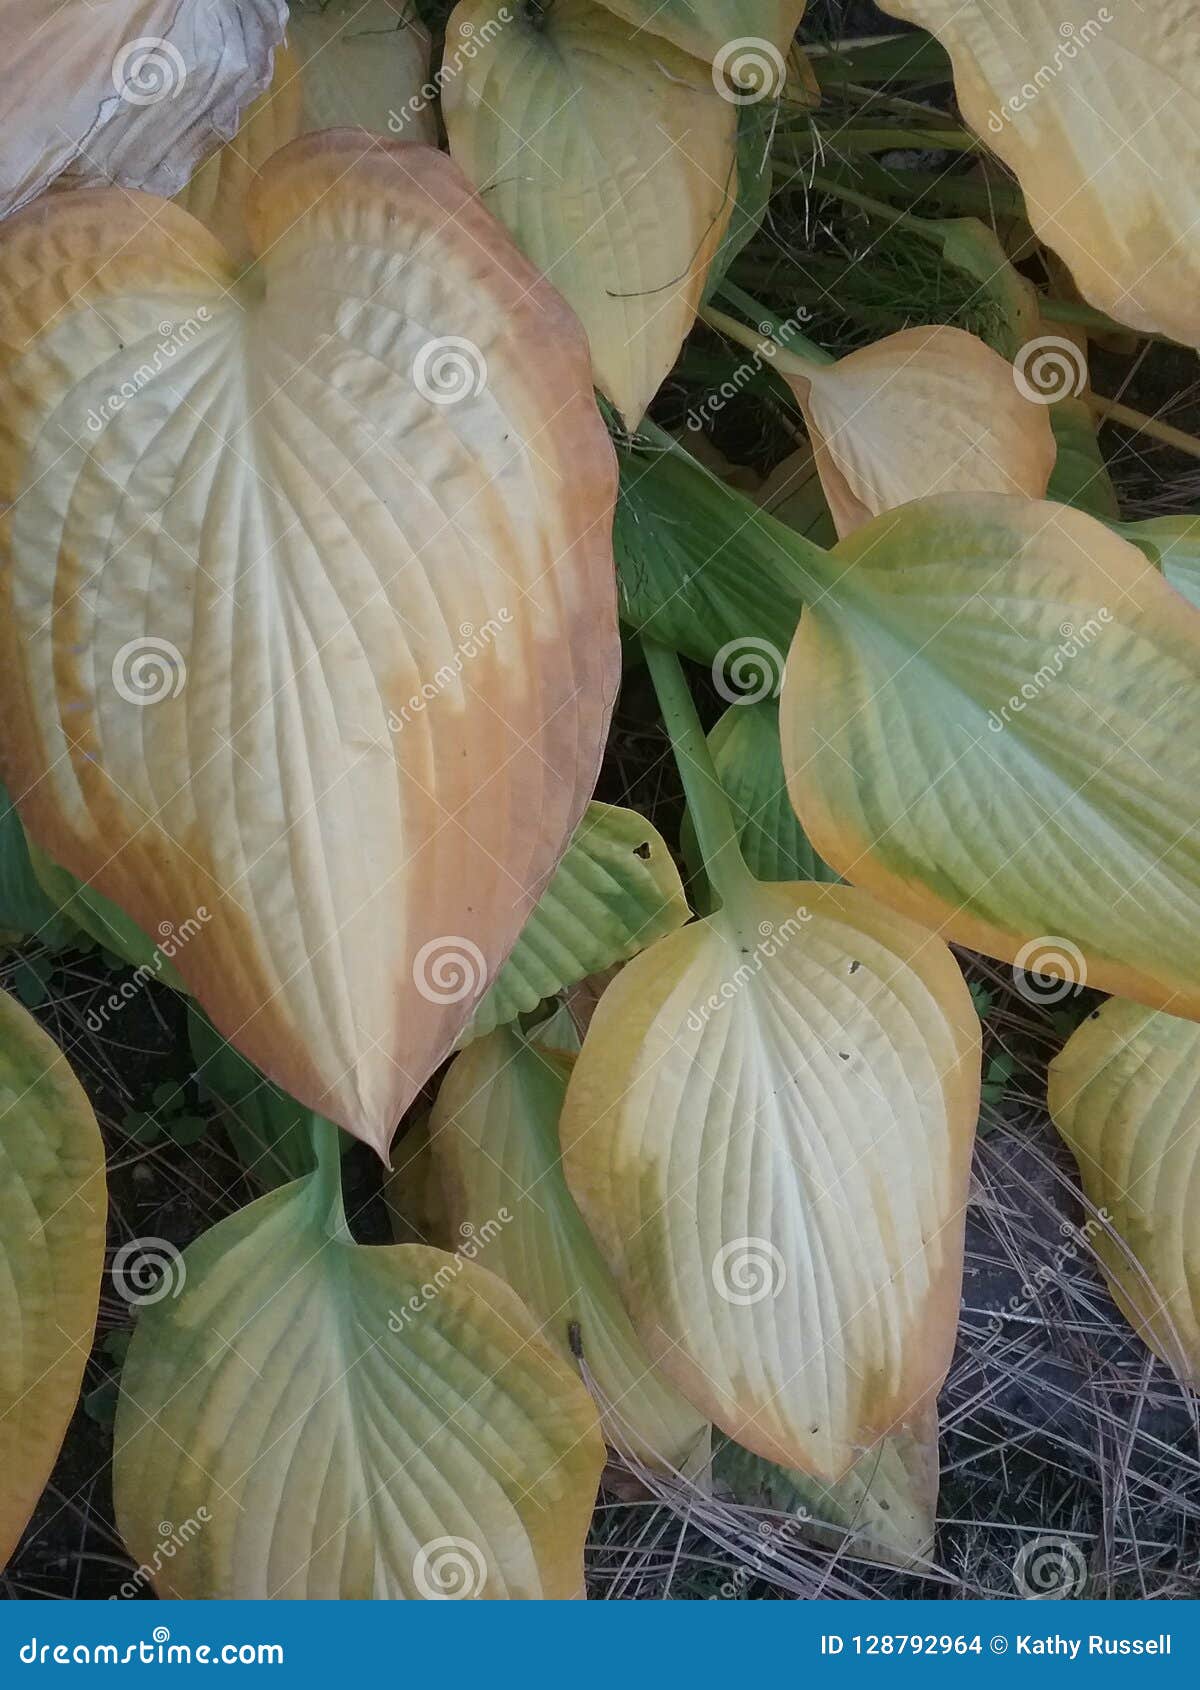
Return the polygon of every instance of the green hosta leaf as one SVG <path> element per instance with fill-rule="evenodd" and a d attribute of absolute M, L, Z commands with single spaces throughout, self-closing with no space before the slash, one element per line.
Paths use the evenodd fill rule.
<path fill-rule="evenodd" d="M 738 114 L 737 163 L 737 196 L 726 233 L 710 266 L 704 296 L 706 300 L 712 299 L 735 259 L 762 224 L 770 200 L 772 188 L 772 141 L 779 108 L 774 99 L 742 105 Z"/>
<path fill-rule="evenodd" d="M 591 974 L 625 960 L 688 920 L 689 911 L 680 879 L 663 838 L 638 812 L 592 802 L 527 925 L 460 1042 L 464 1043 L 535 1009 L 540 1002 Z"/>
<path fill-rule="evenodd" d="M 159 944 L 153 943 L 140 927 L 111 900 L 55 863 L 31 838 L 27 842 L 32 869 L 46 896 L 54 902 L 65 917 L 117 958 L 137 970 L 149 970 L 162 984 L 179 991 L 187 991 L 182 978 L 170 959 L 182 940 L 172 923 L 164 922 Z M 199 912 L 201 919 L 207 919 L 207 909 Z M 191 926 L 199 925 L 194 917 Z"/>
<path fill-rule="evenodd" d="M 576 1323 L 583 1355 L 597 1385 L 606 1436 L 615 1447 L 632 1450 L 646 1465 L 693 1470 L 708 1463 L 709 1422 L 655 1371 L 621 1301 L 616 1285 L 567 1188 L 557 1132 L 571 1061 L 531 1046 L 513 1029 L 503 1028 L 476 1043 L 453 1063 L 442 1086 L 430 1124 L 430 1148 L 452 1236 L 483 1239 L 485 1265 L 509 1283 L 540 1322 L 544 1336 L 570 1362 L 569 1329 Z"/>
<path fill-rule="evenodd" d="M 766 86 L 773 86 L 805 10 L 806 0 L 601 0 L 604 7 L 642 29 L 672 41 L 687 52 L 720 64 L 729 60 L 729 70 L 737 82 L 756 90 L 764 85 L 759 77 L 766 77 Z M 736 61 L 739 48 L 747 56 L 740 70 Z"/>
<path fill-rule="evenodd" d="M 55 1461 L 77 1399 L 95 1324 L 104 1252 L 106 1203 L 103 1144 L 91 1107 L 60 1050 L 13 999 L 0 992 L 0 1331 L 3 1335 L 0 1380 L 0 1567 L 6 1562 L 21 1535 Z"/>
<path fill-rule="evenodd" d="M 362 1247 L 352 1243 L 325 1172 L 266 1195 L 201 1237 L 182 1257 L 182 1292 L 143 1311 L 123 1371 L 115 1439 L 114 1492 L 118 1521 L 133 1558 L 152 1564 L 162 1520 L 204 1522 L 159 1574 L 160 1593 L 196 1599 L 572 1598 L 582 1590 L 582 1550 L 605 1454 L 594 1407 L 574 1372 L 545 1345 L 515 1293 L 473 1261 L 420 1246 Z"/>
<path fill-rule="evenodd" d="M 839 877 L 822 861 L 807 838 L 788 797 L 781 752 L 778 705 L 771 699 L 732 704 L 707 738 L 721 784 L 733 808 L 742 855 L 755 878 L 766 881 L 835 881 Z M 688 815 L 684 821 L 683 852 L 694 873 L 701 867 L 691 820 Z"/>
<path fill-rule="evenodd" d="M 1138 547 L 1163 574 L 1168 582 L 1194 606 L 1200 607 L 1200 516 L 1181 515 L 1155 518 L 1143 521 L 1113 524 L 1115 531 Z"/>
<path fill-rule="evenodd" d="M 23 937 L 35 937 L 52 950 L 61 949 L 78 943 L 81 936 L 76 925 L 61 914 L 42 888 L 31 861 L 29 846 L 20 818 L 5 789 L 0 785 L 0 930 Z"/>
<path fill-rule="evenodd" d="M 700 662 L 710 664 L 731 646 L 746 641 L 763 643 L 782 660 L 798 621 L 806 579 L 802 552 L 792 531 L 715 478 L 681 448 L 645 453 L 620 453 L 621 485 L 614 530 L 622 618 L 630 627 Z"/>
<path fill-rule="evenodd" d="M 1118 501 L 1100 447 L 1093 414 L 1082 399 L 1064 398 L 1053 404 L 1050 410 L 1050 419 L 1057 446 L 1057 457 L 1047 490 L 1048 498 L 1084 511 L 1105 521 L 1115 521 L 1120 515 Z"/>
<path fill-rule="evenodd" d="M 757 494 L 757 502 L 763 510 L 813 543 L 826 549 L 837 543 L 837 531 L 824 491 L 815 457 L 810 448 L 803 448 L 782 461 L 770 475 Z"/>

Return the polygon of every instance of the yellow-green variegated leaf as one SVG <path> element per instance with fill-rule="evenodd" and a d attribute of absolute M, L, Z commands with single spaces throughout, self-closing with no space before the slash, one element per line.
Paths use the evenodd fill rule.
<path fill-rule="evenodd" d="M 1200 1389 L 1200 1024 L 1113 998 L 1078 1028 L 1049 1069 L 1049 1106 L 1057 1127 L 1076 1158 L 1085 1193 L 1113 1230 L 1097 1230 L 1091 1239 L 1113 1296 L 1141 1338 L 1186 1382 Z"/>
<path fill-rule="evenodd" d="M 957 942 L 1036 971 L 1200 1017 L 1200 929 L 1194 919 L 1200 872 L 1195 806 L 1200 783 L 1200 740 L 1179 728 L 1200 711 L 1200 614 L 1192 610 L 1135 548 L 1090 517 L 1064 506 L 1015 499 L 947 496 L 883 516 L 828 554 L 812 553 L 812 567 L 827 589 L 805 609 L 787 665 L 781 702 L 783 757 L 793 801 L 814 847 L 843 876 Z"/>
<path fill-rule="evenodd" d="M 1037 499 L 1044 495 L 1057 453 L 1047 409 L 1020 391 L 1012 365 L 975 335 L 947 325 L 906 329 L 862 348 L 828 365 L 814 365 L 807 377 L 788 376 L 808 423 L 819 473 L 839 533 L 843 538 L 875 515 L 928 495 L 958 491 L 1014 493 Z"/>
<path fill-rule="evenodd" d="M 1200 608 L 1200 516 L 1180 515 L 1159 517 L 1112 525 L 1118 533 L 1138 547 L 1163 574 L 1168 583 L 1195 607 Z"/>
<path fill-rule="evenodd" d="M 514 948 L 462 1038 L 476 1038 L 537 1008 L 539 1003 L 593 973 L 623 961 L 684 923 L 690 913 L 677 870 L 663 837 L 637 811 L 593 802 Z"/>
<path fill-rule="evenodd" d="M 7 1562 L 34 1508 L 52 1468 L 75 1407 L 95 1325 L 104 1255 L 106 1203 L 103 1146 L 92 1108 L 59 1049 L 15 1000 L 0 992 L 0 1333 L 0 1567 Z"/>
<path fill-rule="evenodd" d="M 285 0 L 221 0 L 221 4 L 149 0 L 0 0 L 0 61 L 5 66 L 0 101 L 0 217 L 31 201 L 65 171 L 77 182 L 124 185 L 170 195 L 182 187 L 197 163 L 236 132 L 241 112 L 270 81 L 272 50 L 282 38 L 287 12 Z"/>
<path fill-rule="evenodd" d="M 257 179 L 248 215 L 259 262 L 242 279 L 213 237 L 177 206 L 114 191 L 56 195 L 0 227 L 0 696 L 6 723 L 3 763 L 30 834 L 61 864 L 118 904 L 147 933 L 209 915 L 175 962 L 220 1031 L 295 1099 L 383 1149 L 401 1112 L 453 1043 L 524 924 L 571 835 L 595 781 L 619 659 L 610 526 L 616 476 L 578 325 L 440 153 L 381 141 L 364 156 L 360 130 L 337 130 L 292 142 Z"/>
<path fill-rule="evenodd" d="M 560 1129 L 570 1188 L 608 1260 L 649 1355 L 714 1422 L 759 1455 L 828 1479 L 839 1479 L 880 1436 L 909 1426 L 932 1400 L 949 1364 L 957 1318 L 967 1180 L 979 1093 L 979 1028 L 964 981 L 947 946 L 856 890 L 836 884 L 750 885 L 735 904 L 670 936 L 627 965 L 601 998 L 569 1086 Z"/>
<path fill-rule="evenodd" d="M 652 35 L 664 37 L 695 57 L 717 63 L 747 94 L 767 89 L 777 94 L 782 87 L 784 61 L 805 11 L 806 0 L 600 0 L 606 9 Z"/>
<path fill-rule="evenodd" d="M 421 1246 L 361 1247 L 328 1216 L 332 1197 L 318 1174 L 260 1199 L 204 1235 L 183 1254 L 180 1293 L 143 1311 L 124 1367 L 115 1434 L 114 1496 L 119 1525 L 133 1558 L 159 1568 L 158 1593 L 189 1599 L 561 1599 L 580 1594 L 584 1539 L 605 1454 L 594 1407 L 572 1370 L 545 1345 L 516 1294 L 474 1261 Z M 201 1522 L 168 1563 L 153 1554 L 163 1520 Z"/>
<path fill-rule="evenodd" d="M 572 1325 L 578 1329 L 576 1343 L 596 1384 L 602 1423 L 610 1443 L 654 1468 L 694 1471 L 708 1462 L 709 1422 L 654 1368 L 621 1302 L 617 1286 L 568 1189 L 561 1162 L 558 1123 L 570 1071 L 570 1060 L 528 1044 L 514 1029 L 502 1028 L 476 1043 L 453 1063 L 441 1088 L 430 1124 L 430 1151 L 450 1233 L 483 1241 L 483 1263 L 511 1285 L 539 1322 L 542 1334 L 570 1362 Z"/>
<path fill-rule="evenodd" d="M 737 106 L 720 96 L 707 66 L 647 31 L 637 32 L 590 0 L 559 0 L 536 16 L 522 7 L 505 23 L 499 0 L 461 0 L 447 28 L 446 62 L 457 67 L 443 87 L 443 107 L 452 155 L 479 189 L 484 202 L 514 233 L 518 244 L 579 315 L 590 341 L 596 382 L 633 428 L 668 373 L 693 322 L 709 266 L 721 243 L 736 200 Z"/>
<path fill-rule="evenodd" d="M 1200 19 L 1191 0 L 1156 0 L 1153 6 L 1124 3 L 1099 8 L 1090 0 L 986 0 L 881 0 L 883 10 L 934 32 L 952 58 L 958 102 L 967 121 L 1019 177 L 1034 230 L 1068 265 L 1085 298 L 1120 322 L 1196 344 L 1200 337 L 1200 205 L 1194 172 L 1180 166 L 1191 155 L 1200 121 Z"/>

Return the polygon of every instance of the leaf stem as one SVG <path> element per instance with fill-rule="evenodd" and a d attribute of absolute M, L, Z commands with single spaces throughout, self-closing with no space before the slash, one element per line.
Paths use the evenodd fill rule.
<path fill-rule="evenodd" d="M 330 1238 L 349 1243 L 353 1242 L 345 1212 L 341 1179 L 341 1144 L 337 1126 L 313 1111 L 309 1117 L 309 1126 L 316 1167 L 311 1177 L 313 1197 L 322 1227 Z"/>
<path fill-rule="evenodd" d="M 826 355 L 802 357 L 788 351 L 776 339 L 756 333 L 725 313 L 711 306 L 701 308 L 699 315 L 710 327 L 751 351 L 762 364 L 773 366 L 784 374 L 810 381 L 817 366 L 833 361 Z M 809 344 L 798 336 L 792 336 L 800 341 L 807 348 Z"/>
<path fill-rule="evenodd" d="M 1171 446 L 1187 455 L 1200 459 L 1200 439 L 1116 401 L 1094 393 L 1084 395 L 1090 408 L 1104 418 Z"/>
<path fill-rule="evenodd" d="M 643 649 L 680 774 L 709 883 L 724 906 L 734 908 L 756 884 L 742 856 L 732 809 L 717 774 L 688 684 L 677 655 L 667 647 L 643 636 Z"/>

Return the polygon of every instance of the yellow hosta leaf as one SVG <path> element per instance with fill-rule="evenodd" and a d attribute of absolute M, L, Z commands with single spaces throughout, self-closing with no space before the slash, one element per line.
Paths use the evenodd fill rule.
<path fill-rule="evenodd" d="M 446 63 L 458 68 L 443 88 L 443 107 L 452 154 L 524 251 L 577 312 L 589 337 L 596 383 L 615 404 L 629 426 L 635 426 L 670 369 L 693 322 L 708 267 L 720 244 L 736 199 L 737 107 L 718 94 L 708 68 L 647 31 L 636 32 L 589 0 L 558 0 L 535 21 L 523 10 L 507 24 L 498 21 L 499 0 L 462 0 L 447 26 Z"/>
<path fill-rule="evenodd" d="M 295 141 L 263 172 L 251 197 L 249 227 L 261 259 L 241 282 L 212 236 L 176 206 L 120 193 L 58 195 L 0 227 L 0 610 L 6 771 L 31 835 L 63 866 L 117 903 L 147 933 L 207 914 L 174 963 L 219 1030 L 293 1097 L 383 1150 L 401 1112 L 451 1045 L 523 926 L 582 812 L 596 777 L 618 658 L 610 524 L 616 474 L 577 325 L 440 153 L 382 141 L 364 157 L 358 130 Z"/>
<path fill-rule="evenodd" d="M 1077 1160 L 1084 1191 L 1119 1237 L 1097 1228 L 1092 1240 L 1114 1298 L 1141 1338 L 1190 1386 L 1200 1389 L 1200 1025 L 1114 998 L 1078 1028 L 1049 1069 L 1049 1106 L 1058 1129 Z"/>
<path fill-rule="evenodd" d="M 882 10 L 933 31 L 952 57 L 958 102 L 967 121 L 1019 177 L 1032 224 L 1039 237 L 1066 261 L 1081 291 L 1093 305 L 1137 329 L 1162 332 L 1193 345 L 1200 341 L 1200 201 L 1194 172 L 1186 168 L 1200 123 L 1200 19 L 1191 0 L 1159 0 L 1151 7 L 1126 3 L 1097 7 L 1092 0 L 987 0 L 881 0 Z"/>
<path fill-rule="evenodd" d="M 782 84 L 781 68 L 804 13 L 806 0 L 600 0 L 606 9 L 653 35 L 664 37 L 692 55 L 726 66 L 736 84 L 755 91 L 765 86 L 777 94 Z"/>
<path fill-rule="evenodd" d="M 95 1324 L 104 1256 L 106 1201 L 103 1147 L 92 1109 L 60 1050 L 15 1000 L 0 992 L 0 1333 L 0 1567 L 8 1562 L 51 1471 L 76 1404 Z"/>
<path fill-rule="evenodd" d="M 979 1028 L 962 975 L 942 942 L 852 888 L 827 884 L 756 885 L 732 907 L 671 935 L 627 965 L 600 1001 L 570 1082 L 560 1128 L 570 1188 L 609 1261 L 648 1353 L 686 1396 L 734 1438 L 764 1457 L 831 1480 L 842 1477 L 870 1444 L 913 1423 L 933 1398 L 949 1363 L 957 1318 L 967 1180 L 979 1093 Z"/>
<path fill-rule="evenodd" d="M 1139 552 L 1091 517 L 1064 506 L 998 497 L 946 496 L 883 516 L 827 554 L 812 552 L 811 566 L 825 590 L 810 597 L 788 658 L 781 701 L 783 757 L 792 799 L 813 847 L 837 872 L 950 939 L 1010 962 L 1200 1018 L 1200 930 L 1193 918 L 1200 885 L 1200 843 L 1194 823 L 1200 780 L 1200 742 L 1179 727 L 1200 710 L 1200 619 Z"/>
<path fill-rule="evenodd" d="M 183 1291 L 143 1312 L 125 1363 L 115 1434 L 114 1495 L 119 1526 L 134 1559 L 157 1567 L 161 1520 L 200 1523 L 158 1576 L 159 1594 L 189 1599 L 567 1599 L 582 1586 L 582 1549 L 605 1453 L 594 1407 L 572 1370 L 545 1346 L 516 1294 L 476 1263 L 422 1246 L 361 1247 L 327 1221 L 329 1196 L 319 1175 L 262 1198 L 201 1237 L 183 1256 Z"/>
<path fill-rule="evenodd" d="M 241 112 L 270 81 L 272 50 L 282 38 L 287 12 L 285 0 L 221 0 L 221 4 L 182 4 L 175 0 L 0 0 L 0 59 L 5 67 L 0 102 L 0 217 L 29 202 L 65 171 L 80 182 L 124 185 L 169 194 L 182 188 L 197 163 L 236 132 Z"/>
<path fill-rule="evenodd" d="M 598 1386 L 604 1430 L 615 1448 L 633 1451 L 647 1466 L 693 1470 L 707 1461 L 709 1424 L 654 1368 L 621 1302 L 616 1285 L 568 1189 L 560 1158 L 558 1123 L 571 1062 L 539 1050 L 505 1027 L 477 1042 L 454 1062 L 441 1088 L 430 1125 L 430 1150 L 449 1225 L 462 1236 L 483 1240 L 483 1263 L 512 1286 L 540 1323 L 543 1336 L 570 1362 L 572 1323 L 578 1328 L 578 1344 Z"/>
<path fill-rule="evenodd" d="M 176 201 L 206 224 L 238 257 L 252 258 L 246 227 L 247 195 L 270 156 L 300 134 L 325 128 L 355 125 L 377 133 L 437 145 L 437 131 L 430 102 L 421 92 L 429 80 L 429 36 L 412 14 L 409 0 L 338 0 L 321 11 L 292 9 L 286 46 L 277 51 L 272 85 L 246 111 L 237 135 L 201 166 Z M 364 138 L 364 151 L 373 144 Z"/>
<path fill-rule="evenodd" d="M 1044 495 L 1057 454 L 1047 408 L 1026 397 L 1017 386 L 1013 366 L 978 338 L 950 325 L 902 330 L 825 366 L 813 365 L 810 378 L 788 378 L 806 416 L 820 477 L 839 533 L 843 538 L 874 516 L 926 495 L 956 491 L 1014 493 L 1037 499 Z"/>

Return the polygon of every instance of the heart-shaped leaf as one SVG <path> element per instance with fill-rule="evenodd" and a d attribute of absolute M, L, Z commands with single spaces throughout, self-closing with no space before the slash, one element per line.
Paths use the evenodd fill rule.
<path fill-rule="evenodd" d="M 590 0 L 566 0 L 501 21 L 499 0 L 462 0 L 448 24 L 443 108 L 452 154 L 524 251 L 577 312 L 589 337 L 596 382 L 633 428 L 673 364 L 695 317 L 710 262 L 719 249 L 736 200 L 737 107 L 720 97 L 707 67 L 655 36 L 635 31 Z"/>
<path fill-rule="evenodd" d="M 1084 1191 L 1112 1229 L 1091 1225 L 1086 1229 L 1114 1298 L 1141 1338 L 1191 1387 L 1200 1389 L 1200 1209 L 1196 1174 L 1200 1163 L 1200 1025 L 1115 998 L 1077 1028 L 1049 1069 L 1049 1106 L 1058 1129 L 1077 1160 Z"/>
<path fill-rule="evenodd" d="M 609 526 L 616 477 L 579 327 L 440 153 L 339 130 L 294 142 L 258 177 L 248 214 L 259 261 L 240 283 L 212 236 L 175 205 L 103 191 L 57 196 L 0 227 L 0 454 L 4 754 L 28 829 L 55 860 L 117 902 L 145 932 L 210 914 L 175 962 L 219 1030 L 294 1097 L 383 1149 L 402 1110 L 449 1048 L 516 938 L 579 819 L 594 782 L 616 682 L 618 650 Z"/>
<path fill-rule="evenodd" d="M 826 589 L 809 600 L 789 656 L 781 703 L 783 757 L 793 801 L 816 850 L 845 877 L 948 938 L 1029 969 L 1200 1017 L 1200 931 L 1191 917 L 1200 888 L 1200 842 L 1195 829 L 1195 795 L 1200 789 L 1200 742 L 1179 727 L 1200 710 L 1200 619 L 1135 548 L 1086 515 L 1065 506 L 996 497 L 949 496 L 922 502 L 878 519 L 830 553 L 811 552 L 811 565 Z"/>
<path fill-rule="evenodd" d="M 750 885 L 735 905 L 670 936 L 627 965 L 601 998 L 570 1082 L 560 1128 L 569 1186 L 616 1276 L 643 1343 L 656 1364 L 718 1425 L 758 1455 L 836 1480 L 879 1438 L 911 1424 L 934 1396 L 949 1363 L 957 1319 L 969 1161 L 978 1107 L 979 1023 L 955 960 L 940 941 L 853 888 L 826 884 Z"/>
<path fill-rule="evenodd" d="M 281 41 L 288 8 L 281 0 L 115 0 L 0 0 L 0 51 L 5 69 L 0 111 L 0 217 L 29 202 L 65 170 L 78 182 L 122 184 L 169 195 L 183 187 L 196 164 L 237 130 L 241 112 L 270 81 L 272 49 Z"/>
<path fill-rule="evenodd" d="M 5 1334 L 0 1376 L 0 1564 L 5 1565 L 32 1512 L 52 1468 L 76 1404 L 95 1324 L 104 1254 L 106 1203 L 103 1146 L 92 1108 L 59 1049 L 15 1000 L 0 992 L 0 1329 Z"/>

